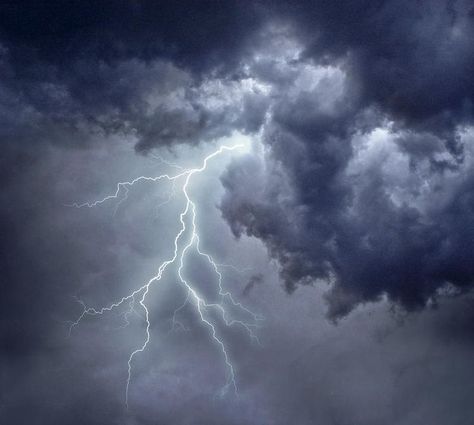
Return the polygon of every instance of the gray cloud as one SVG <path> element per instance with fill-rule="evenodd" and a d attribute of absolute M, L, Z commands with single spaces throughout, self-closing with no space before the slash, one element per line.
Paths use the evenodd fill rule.
<path fill-rule="evenodd" d="M 255 286 L 261 284 L 263 280 L 263 275 L 261 274 L 255 274 L 250 277 L 242 292 L 243 297 L 244 296 L 248 296 L 252 290 Z"/>
<path fill-rule="evenodd" d="M 223 214 L 237 236 L 243 233 L 263 239 L 271 256 L 278 260 L 286 287 L 291 291 L 300 283 L 311 283 L 319 279 L 332 282 L 333 286 L 327 297 L 330 317 L 337 318 L 346 314 L 358 304 L 379 299 L 385 295 L 409 309 L 423 307 L 447 282 L 467 291 L 472 285 L 472 269 L 466 255 L 472 242 L 470 211 L 472 117 L 469 106 L 472 101 L 471 81 L 458 85 L 474 57 L 464 49 L 473 25 L 468 6 L 463 3 L 436 8 L 428 6 L 419 20 L 409 11 L 397 12 L 391 3 L 369 8 L 337 7 L 321 2 L 301 9 L 288 7 L 290 19 L 303 24 L 294 33 L 294 45 L 281 53 L 278 63 L 256 56 L 254 67 L 259 73 L 263 62 L 268 76 L 286 72 L 291 80 L 268 80 L 274 94 L 270 120 L 265 124 L 262 141 L 271 150 L 264 156 L 268 169 L 282 168 L 278 176 L 244 176 L 254 172 L 247 160 L 232 166 L 222 180 L 228 192 L 221 205 Z M 276 192 L 274 188 L 288 187 L 292 198 Z M 260 177 L 262 186 L 256 196 L 254 180 Z M 438 36 L 449 32 L 450 38 L 439 44 Z M 444 68 L 447 63 L 454 67 L 452 74 Z M 381 36 L 372 35 L 378 27 Z M 436 37 L 429 37 L 436 27 Z M 283 37 L 292 37 L 289 30 Z"/>
<path fill-rule="evenodd" d="M 440 0 L 426 4 L 388 1 L 336 2 L 128 2 L 6 2 L 0 14 L 0 286 L 0 419 L 7 423 L 58 424 L 289 424 L 466 424 L 472 418 L 472 252 L 474 248 L 473 197 L 473 10 L 469 2 Z M 177 163 L 195 164 L 217 139 L 238 132 L 256 140 L 250 153 L 233 159 L 219 180 L 218 166 L 192 190 L 198 199 L 203 244 L 223 262 L 253 269 L 243 274 L 225 270 L 225 282 L 235 295 L 267 318 L 258 331 L 263 346 L 252 345 L 239 331 L 222 332 L 236 366 L 240 397 L 215 397 L 226 376 L 219 355 L 189 309 L 180 317 L 188 331 L 169 333 L 171 313 L 183 300 L 171 277 L 153 295 L 153 342 L 135 367 L 130 411 L 125 411 L 122 392 L 130 346 L 134 348 L 145 330 L 138 315 L 126 329 L 119 314 L 85 322 L 68 339 L 66 322 L 81 312 L 72 295 L 77 295 L 96 307 L 115 299 L 152 275 L 172 240 L 179 197 L 160 210 L 155 206 L 167 198 L 169 188 L 139 187 L 113 216 L 114 206 L 85 211 L 68 209 L 62 204 L 101 197 L 120 180 L 168 167 L 147 154 L 154 150 Z M 205 287 L 209 275 L 194 263 L 189 271 Z M 401 309 L 403 326 L 392 318 L 388 308 Z M 291 296 L 279 289 L 281 280 Z M 337 319 L 337 327 L 323 318 Z"/>

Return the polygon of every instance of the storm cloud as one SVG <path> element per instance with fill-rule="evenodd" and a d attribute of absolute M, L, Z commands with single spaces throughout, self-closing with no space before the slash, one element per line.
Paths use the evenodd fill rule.
<path fill-rule="evenodd" d="M 0 9 L 0 418 L 7 423 L 58 424 L 257 424 L 274 425 L 411 424 L 462 425 L 472 422 L 472 307 L 474 228 L 474 8 L 470 1 L 189 1 L 118 1 L 3 2 Z M 258 346 L 233 329 L 223 334 L 238 375 L 240 397 L 216 397 L 225 374 L 221 359 L 191 311 L 183 310 L 181 332 L 169 332 L 170 319 L 183 298 L 169 275 L 153 294 L 152 341 L 134 370 L 130 409 L 124 407 L 122 390 L 130 348 L 136 347 L 144 331 L 143 316 L 132 317 L 129 329 L 123 326 L 123 312 L 83 323 L 68 337 L 68 325 L 82 311 L 76 297 L 100 308 L 155 275 L 157 262 L 169 254 L 181 200 L 169 186 L 141 186 L 123 203 L 85 211 L 67 208 L 67 204 L 103 197 L 123 179 L 172 170 L 174 163 L 194 166 L 216 146 L 234 137 L 252 140 L 247 153 L 212 164 L 208 174 L 193 184 L 203 245 L 222 262 L 224 281 L 239 300 L 265 316 Z M 188 273 L 201 282 L 210 276 L 191 261 Z"/>
<path fill-rule="evenodd" d="M 286 287 L 291 291 L 299 284 L 312 283 L 319 279 L 331 282 L 333 286 L 327 295 L 330 318 L 344 316 L 359 303 L 377 300 L 383 295 L 409 309 L 422 307 L 445 285 L 450 284 L 462 291 L 471 288 L 473 271 L 468 252 L 472 251 L 472 154 L 473 86 L 470 77 L 474 62 L 472 47 L 473 17 L 469 4 L 440 2 L 423 5 L 411 3 L 401 8 L 394 2 L 374 2 L 339 5 L 317 1 L 311 5 L 285 8 L 295 25 L 294 36 L 300 54 L 279 64 L 266 62 L 268 68 L 288 68 L 289 81 L 269 81 L 274 94 L 270 118 L 264 126 L 262 140 L 268 148 L 264 158 L 275 165 L 248 163 L 234 164 L 223 178 L 228 193 L 222 204 L 223 213 L 237 236 L 243 233 L 264 239 L 272 256 L 278 259 Z M 259 167 L 281 169 L 277 176 L 267 177 L 258 195 L 241 187 L 259 177 Z M 290 185 L 290 198 L 277 188 Z M 258 71 L 264 64 L 258 58 L 254 66 Z"/>

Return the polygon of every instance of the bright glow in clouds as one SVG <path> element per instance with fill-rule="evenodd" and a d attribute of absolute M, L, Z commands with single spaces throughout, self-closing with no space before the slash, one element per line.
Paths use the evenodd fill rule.
<path fill-rule="evenodd" d="M 124 201 L 132 187 L 141 182 L 158 182 L 165 180 L 180 188 L 181 193 L 186 202 L 184 208 L 177 214 L 177 218 L 181 224 L 180 228 L 174 239 L 174 245 L 171 256 L 161 263 L 156 274 L 143 285 L 119 300 L 101 308 L 90 307 L 79 301 L 83 307 L 82 314 L 70 325 L 70 332 L 78 325 L 85 316 L 91 316 L 102 315 L 124 305 L 129 307 L 125 314 L 125 319 L 139 307 L 143 310 L 146 324 L 146 331 L 143 343 L 130 353 L 128 361 L 128 374 L 125 391 L 125 400 L 128 407 L 128 397 L 132 374 L 132 367 L 137 355 L 145 350 L 151 338 L 149 312 L 147 305 L 147 298 L 151 286 L 158 283 L 167 269 L 173 265 L 177 265 L 177 275 L 178 281 L 186 291 L 186 297 L 182 305 L 173 313 L 173 327 L 179 323 L 176 319 L 177 314 L 188 302 L 193 305 L 202 324 L 208 329 L 210 337 L 217 347 L 221 351 L 227 374 L 226 382 L 222 389 L 222 395 L 231 387 L 237 393 L 234 367 L 226 346 L 219 334 L 216 320 L 212 318 L 212 312 L 216 312 L 226 326 L 238 326 L 245 330 L 251 338 L 259 342 L 254 330 L 262 318 L 235 300 L 231 293 L 222 286 L 222 275 L 219 269 L 222 265 L 218 264 L 211 256 L 202 250 L 196 220 L 196 213 L 197 207 L 189 192 L 189 186 L 194 175 L 205 172 L 209 161 L 227 152 L 246 151 L 250 150 L 250 139 L 243 137 L 238 137 L 238 142 L 231 145 L 222 146 L 204 158 L 200 167 L 178 170 L 176 174 L 162 174 L 154 177 L 140 176 L 130 181 L 119 182 L 114 193 L 94 202 L 76 203 L 69 205 L 78 208 L 92 208 L 113 200 L 118 201 L 116 207 Z M 209 302 L 193 284 L 192 279 L 185 277 L 185 269 L 187 254 L 192 250 L 204 258 L 216 276 L 218 284 L 216 290 L 219 302 Z M 239 320 L 232 318 L 226 307 L 226 303 L 236 309 L 247 319 Z M 235 141 L 236 135 L 228 139 Z"/>

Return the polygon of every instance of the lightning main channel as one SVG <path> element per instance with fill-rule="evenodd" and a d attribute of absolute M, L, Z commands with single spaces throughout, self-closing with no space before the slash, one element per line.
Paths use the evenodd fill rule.
<path fill-rule="evenodd" d="M 130 353 L 127 364 L 128 373 L 125 390 L 125 402 L 128 409 L 129 392 L 132 375 L 132 368 L 135 357 L 145 350 L 151 338 L 150 329 L 151 325 L 149 312 L 146 302 L 151 286 L 161 281 L 164 273 L 171 265 L 177 264 L 177 282 L 186 290 L 186 296 L 183 304 L 174 311 L 172 318 L 172 331 L 178 324 L 182 329 L 186 329 L 176 318 L 178 313 L 188 304 L 193 305 L 200 321 L 209 331 L 210 337 L 222 354 L 226 371 L 226 381 L 221 391 L 222 395 L 232 388 L 237 394 L 237 387 L 235 375 L 235 369 L 225 343 L 219 334 L 216 321 L 211 319 L 209 312 L 216 312 L 226 326 L 238 326 L 248 333 L 252 340 L 259 342 L 254 330 L 263 318 L 259 315 L 254 313 L 236 300 L 232 295 L 223 285 L 223 277 L 219 267 L 227 265 L 218 264 L 211 255 L 203 251 L 200 245 L 200 239 L 196 221 L 196 205 L 189 194 L 188 189 L 193 176 L 206 170 L 209 161 L 227 151 L 232 151 L 242 148 L 244 144 L 237 144 L 230 146 L 222 146 L 204 158 L 200 167 L 196 168 L 184 169 L 173 164 L 174 168 L 181 170 L 176 174 L 162 174 L 154 177 L 140 176 L 132 180 L 117 183 L 115 192 L 99 200 L 91 202 L 69 204 L 68 206 L 79 208 L 93 208 L 113 200 L 118 201 L 115 210 L 127 199 L 130 189 L 139 182 L 151 182 L 168 181 L 173 184 L 173 191 L 178 182 L 182 181 L 181 192 L 185 201 L 185 206 L 178 214 L 180 227 L 174 239 L 172 255 L 160 264 L 155 275 L 141 286 L 119 300 L 100 308 L 89 307 L 82 300 L 78 300 L 83 310 L 77 319 L 70 324 L 69 333 L 87 316 L 93 316 L 102 315 L 124 305 L 128 305 L 128 310 L 123 314 L 125 325 L 129 324 L 129 316 L 136 311 L 138 304 L 144 312 L 143 318 L 145 322 L 145 337 L 141 345 Z M 186 256 L 193 249 L 200 256 L 205 259 L 215 274 L 217 281 L 217 286 L 216 290 L 219 302 L 208 302 L 191 280 L 184 277 L 184 272 Z M 233 318 L 226 309 L 226 305 L 232 306 L 249 320 L 240 320 Z"/>

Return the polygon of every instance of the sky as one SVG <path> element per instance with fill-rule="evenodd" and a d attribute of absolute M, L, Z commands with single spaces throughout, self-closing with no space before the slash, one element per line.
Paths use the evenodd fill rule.
<path fill-rule="evenodd" d="M 8 424 L 245 425 L 467 425 L 474 422 L 474 296 L 474 7 L 470 1 L 443 0 L 275 1 L 215 1 L 74 0 L 65 1 L 3 1 L 0 10 L 0 422 Z"/>

